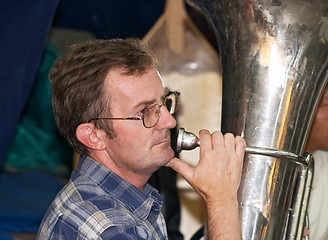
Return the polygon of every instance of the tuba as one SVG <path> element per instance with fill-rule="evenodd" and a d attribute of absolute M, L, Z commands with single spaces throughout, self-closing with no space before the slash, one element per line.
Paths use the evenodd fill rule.
<path fill-rule="evenodd" d="M 328 0 L 187 0 L 188 3 L 204 13 L 212 24 L 216 34 L 221 57 L 223 85 L 221 132 L 228 132 L 245 137 L 247 144 L 241 183 L 238 194 L 243 240 L 283 239 L 301 239 L 306 215 L 313 173 L 313 161 L 312 156 L 303 152 L 314 113 L 328 76 Z M 194 148 L 197 144 L 198 138 L 180 128 L 177 146 L 178 150 Z"/>

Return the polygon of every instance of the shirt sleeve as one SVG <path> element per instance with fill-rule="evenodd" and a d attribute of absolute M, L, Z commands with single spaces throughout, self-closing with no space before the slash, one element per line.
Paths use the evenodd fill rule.
<path fill-rule="evenodd" d="M 113 226 L 108 228 L 100 235 L 100 239 L 105 240 L 109 239 L 114 240 L 139 240 L 154 239 L 154 238 L 151 233 L 142 227 L 135 226 L 126 224 L 120 224 L 122 225 Z"/>
<path fill-rule="evenodd" d="M 50 219 L 45 219 L 48 221 L 43 222 L 40 229 L 39 229 L 37 237 L 37 240 L 55 240 L 74 239 L 78 239 L 78 231 L 73 225 L 68 222 L 61 219 L 57 220 L 55 224 L 53 225 L 51 224 L 51 220 L 54 220 L 49 218 Z"/>
<path fill-rule="evenodd" d="M 110 227 L 106 229 L 101 233 L 96 231 L 92 231 L 86 234 L 85 229 L 78 229 L 66 221 L 58 221 L 55 225 L 52 231 L 50 236 L 46 234 L 50 232 L 45 231 L 44 234 L 40 231 L 38 239 L 61 240 L 67 239 L 71 239 L 100 240 L 141 240 L 154 239 L 151 233 L 142 227 L 140 226 L 134 226 L 130 224 L 126 223 Z M 96 223 L 93 230 L 97 229 L 97 225 Z"/>

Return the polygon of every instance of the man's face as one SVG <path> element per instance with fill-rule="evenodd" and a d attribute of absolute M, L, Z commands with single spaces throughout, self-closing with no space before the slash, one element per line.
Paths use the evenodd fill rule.
<path fill-rule="evenodd" d="M 316 112 L 311 128 L 307 144 L 306 151 L 312 153 L 316 150 L 328 150 L 328 85 L 325 89 L 317 109 Z"/>
<path fill-rule="evenodd" d="M 170 129 L 175 127 L 176 121 L 164 106 L 162 106 L 159 122 L 153 128 L 146 128 L 141 120 L 112 120 L 112 125 L 116 136 L 112 139 L 107 138 L 106 143 L 106 150 L 114 166 L 114 171 L 122 177 L 126 179 L 125 175 L 128 174 L 129 178 L 133 176 L 137 177 L 141 175 L 149 177 L 156 170 L 170 161 L 174 157 L 174 152 L 171 148 L 170 141 Z M 161 104 L 165 93 L 162 83 L 155 69 L 151 68 L 147 73 L 139 76 L 130 76 L 122 75 L 119 70 L 110 71 L 105 80 L 105 85 L 110 97 L 110 107 L 111 117 L 142 117 L 141 111 L 155 103 Z"/>

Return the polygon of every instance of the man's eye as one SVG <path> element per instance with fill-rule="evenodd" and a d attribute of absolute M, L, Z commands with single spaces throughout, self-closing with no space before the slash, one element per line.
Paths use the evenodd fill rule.
<path fill-rule="evenodd" d="M 145 113 L 146 112 L 147 112 L 150 106 L 148 106 L 146 107 L 141 110 L 136 114 L 138 117 L 142 117 Z"/>
<path fill-rule="evenodd" d="M 142 117 L 144 114 L 143 110 L 141 111 L 140 111 L 136 113 L 136 117 Z"/>

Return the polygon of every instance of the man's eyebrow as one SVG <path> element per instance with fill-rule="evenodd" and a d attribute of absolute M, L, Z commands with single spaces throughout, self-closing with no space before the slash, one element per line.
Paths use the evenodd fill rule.
<path fill-rule="evenodd" d="M 135 108 L 139 108 L 141 106 L 151 105 L 156 103 L 158 101 L 155 99 L 150 99 L 152 100 L 148 100 L 142 101 L 138 103 L 133 107 Z M 161 96 L 161 100 L 163 100 L 167 94 L 166 92 Z"/>
<path fill-rule="evenodd" d="M 153 100 L 148 100 L 140 102 L 133 107 L 135 108 L 139 108 L 141 106 L 151 105 L 157 102 L 156 101 L 155 99 L 151 99 Z"/>

